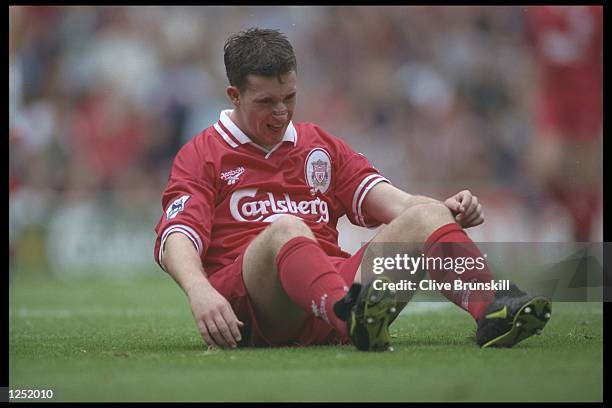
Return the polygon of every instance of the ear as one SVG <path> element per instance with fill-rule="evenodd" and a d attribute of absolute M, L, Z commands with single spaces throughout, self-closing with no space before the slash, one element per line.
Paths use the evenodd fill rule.
<path fill-rule="evenodd" d="M 230 101 L 235 108 L 238 108 L 240 104 L 240 94 L 239 89 L 233 86 L 228 86 L 226 89 L 226 93 Z"/>

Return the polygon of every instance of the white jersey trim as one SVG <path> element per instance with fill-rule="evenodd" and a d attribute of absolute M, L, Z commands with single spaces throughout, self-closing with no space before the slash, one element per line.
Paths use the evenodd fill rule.
<path fill-rule="evenodd" d="M 262 148 L 252 141 L 230 118 L 230 116 L 233 111 L 232 109 L 228 109 L 221 111 L 219 120 L 235 139 L 241 144 L 252 143 L 256 146 L 267 152 L 268 150 Z M 292 122 L 290 121 L 285 132 L 282 139 L 278 145 L 285 141 L 292 142 L 295 146 L 297 143 L 297 132 Z M 215 125 L 215 129 L 223 136 L 225 135 L 224 140 L 234 148 L 239 146 L 234 141 L 230 139 L 226 132 L 221 133 L 222 131 L 217 122 Z"/>
<path fill-rule="evenodd" d="M 215 123 L 214 126 L 215 129 L 230 146 L 235 148 L 238 147 L 238 143 L 237 145 L 227 134 L 218 124 L 219 123 Z"/>
<path fill-rule="evenodd" d="M 380 182 L 386 182 L 390 183 L 390 181 L 384 177 L 379 174 L 372 174 L 365 177 L 359 185 L 355 191 L 353 198 L 352 209 L 355 220 L 361 226 L 370 228 L 371 227 L 379 224 L 371 224 L 369 225 L 365 223 L 365 219 L 362 210 L 362 205 L 365 198 L 367 194 L 374 186 Z"/>
<path fill-rule="evenodd" d="M 178 232 L 184 234 L 191 240 L 195 247 L 199 255 L 201 255 L 202 247 L 202 242 L 200 238 L 198 233 L 190 227 L 186 225 L 178 224 L 173 225 L 165 229 L 162 235 L 158 257 L 159 261 L 159 265 L 163 268 L 163 262 L 162 262 L 165 246 L 166 240 L 170 234 L 174 232 Z"/>

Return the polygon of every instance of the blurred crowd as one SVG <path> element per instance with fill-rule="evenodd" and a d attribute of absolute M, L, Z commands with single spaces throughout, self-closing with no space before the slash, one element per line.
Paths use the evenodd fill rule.
<path fill-rule="evenodd" d="M 53 213 L 75 202 L 90 200 L 122 210 L 151 211 L 153 227 L 160 213 L 159 202 L 173 157 L 184 143 L 218 118 L 219 111 L 230 106 L 225 95 L 227 81 L 223 64 L 223 45 L 229 34 L 254 26 L 278 28 L 288 36 L 296 51 L 298 62 L 298 105 L 294 121 L 314 122 L 353 145 L 400 188 L 440 198 L 464 188 L 501 190 L 526 195 L 526 178 L 522 159 L 534 134 L 532 111 L 535 84 L 534 63 L 526 33 L 525 7 L 304 7 L 176 7 L 10 6 L 9 13 L 9 131 L 10 241 L 14 248 L 25 230 L 38 228 L 43 231 Z"/>

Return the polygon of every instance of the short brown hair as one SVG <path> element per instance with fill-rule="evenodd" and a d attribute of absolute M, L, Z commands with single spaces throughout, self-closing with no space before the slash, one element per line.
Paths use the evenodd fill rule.
<path fill-rule="evenodd" d="M 293 48 L 285 36 L 279 30 L 256 28 L 251 28 L 229 37 L 224 46 L 224 61 L 227 75 L 230 85 L 235 86 L 242 92 L 248 83 L 246 77 L 250 74 L 268 77 L 278 77 L 291 71 L 296 71 L 297 67 L 296 59 Z"/>

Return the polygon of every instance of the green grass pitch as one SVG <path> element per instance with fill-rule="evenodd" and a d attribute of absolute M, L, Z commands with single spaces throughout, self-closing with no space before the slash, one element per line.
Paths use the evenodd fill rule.
<path fill-rule="evenodd" d="M 422 302 L 409 305 L 392 327 L 395 351 L 386 353 L 365 353 L 348 346 L 267 349 L 207 350 L 197 332 L 185 297 L 170 277 L 160 274 L 154 276 L 120 281 L 94 280 L 14 279 L 10 287 L 9 380 L 11 389 L 54 389 L 54 401 L 602 401 L 602 305 L 594 303 L 553 303 L 553 317 L 541 336 L 528 339 L 512 349 L 479 349 L 472 340 L 475 325 L 469 315 L 453 305 L 427 311 Z"/>

